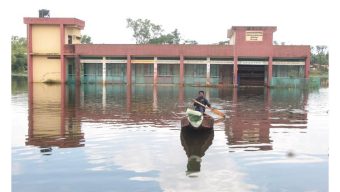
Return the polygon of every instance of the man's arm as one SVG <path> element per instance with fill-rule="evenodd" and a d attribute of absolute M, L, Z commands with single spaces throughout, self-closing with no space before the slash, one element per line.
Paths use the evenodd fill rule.
<path fill-rule="evenodd" d="M 209 107 L 211 107 L 211 104 L 207 101 L 209 100 L 205 99 L 205 104 Z"/>

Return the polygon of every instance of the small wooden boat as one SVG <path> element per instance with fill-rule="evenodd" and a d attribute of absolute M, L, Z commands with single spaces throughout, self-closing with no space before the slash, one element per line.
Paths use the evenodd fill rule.
<path fill-rule="evenodd" d="M 202 114 L 202 113 L 188 108 L 186 112 L 187 113 L 187 117 L 182 118 L 181 121 L 181 127 L 183 128 L 202 129 L 213 129 L 214 121 L 214 120 L 211 116 L 206 114 Z"/>

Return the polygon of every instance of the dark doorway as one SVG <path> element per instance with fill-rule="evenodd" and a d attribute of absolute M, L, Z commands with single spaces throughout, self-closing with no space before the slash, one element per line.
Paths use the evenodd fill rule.
<path fill-rule="evenodd" d="M 256 86 L 262 86 L 264 85 L 265 71 L 265 66 L 263 65 L 238 65 L 238 83 L 239 85 Z"/>

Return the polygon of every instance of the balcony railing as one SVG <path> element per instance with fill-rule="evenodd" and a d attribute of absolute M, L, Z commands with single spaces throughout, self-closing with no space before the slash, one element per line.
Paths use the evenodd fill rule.
<path fill-rule="evenodd" d="M 64 53 L 67 54 L 74 54 L 75 52 L 75 46 L 72 44 L 66 44 L 68 45 L 64 45 Z"/>

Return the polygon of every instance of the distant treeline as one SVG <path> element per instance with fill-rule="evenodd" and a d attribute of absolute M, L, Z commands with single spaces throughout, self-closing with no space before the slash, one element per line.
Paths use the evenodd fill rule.
<path fill-rule="evenodd" d="M 22 73 L 26 71 L 27 69 L 27 43 L 26 38 L 22 37 L 14 36 L 12 36 L 11 41 L 11 65 L 12 73 Z"/>
<path fill-rule="evenodd" d="M 314 47 L 312 45 L 311 48 L 311 64 L 329 65 L 329 56 L 328 47 L 323 45 L 318 45 Z"/>
<path fill-rule="evenodd" d="M 317 45 L 319 46 L 311 47 L 311 71 L 310 75 L 319 76 L 323 76 L 328 75 L 329 67 L 329 54 L 327 46 L 321 45 Z"/>

